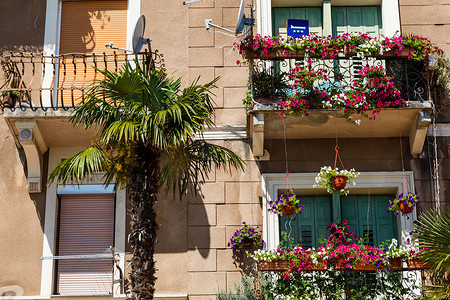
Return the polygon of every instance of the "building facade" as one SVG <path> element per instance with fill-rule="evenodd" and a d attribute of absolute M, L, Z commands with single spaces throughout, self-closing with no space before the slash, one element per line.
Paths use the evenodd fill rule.
<path fill-rule="evenodd" d="M 449 110 L 445 104 L 433 111 L 433 95 L 429 86 L 425 98 L 414 98 L 418 91 L 412 88 L 409 106 L 399 109 L 387 109 L 373 120 L 364 119 L 360 126 L 349 124 L 334 110 L 316 110 L 307 117 L 280 117 L 280 110 L 269 103 L 255 102 L 247 110 L 242 102 L 249 90 L 249 68 L 235 63 L 244 60 L 232 44 L 240 39 L 218 28 L 205 29 L 205 19 L 211 19 L 213 24 L 234 30 L 241 0 L 203 0 L 183 5 L 182 1 L 103 0 L 68 1 L 60 0 L 21 0 L 0 2 L 0 14 L 5 21 L 0 31 L 0 47 L 4 72 L 2 92 L 13 86 L 20 91 L 20 98 L 13 102 L 5 102 L 0 117 L 0 135 L 2 154 L 0 161 L 0 235 L 1 250 L 0 299 L 59 299 L 83 297 L 89 299 L 126 298 L 129 224 L 125 191 L 101 186 L 101 176 L 92 176 L 82 185 L 62 187 L 54 183 L 46 186 L 48 175 L 59 162 L 83 149 L 95 136 L 95 128 L 87 132 L 67 122 L 89 81 L 95 78 L 92 66 L 114 70 L 127 59 L 120 49 L 105 48 L 105 44 L 113 42 L 113 47 L 132 49 L 135 23 L 142 14 L 146 20 L 144 37 L 151 39 L 152 51 L 158 50 L 157 62 L 165 66 L 167 73 L 182 77 L 185 86 L 199 77 L 202 84 L 220 76 L 214 98 L 216 128 L 206 131 L 205 139 L 234 150 L 246 163 L 245 171 L 213 171 L 196 196 L 192 192 L 179 201 L 161 193 L 158 203 L 157 287 L 155 299 L 214 299 L 218 289 L 230 289 L 240 280 L 242 267 L 226 243 L 243 222 L 261 226 L 267 249 L 273 249 L 278 245 L 285 221 L 267 211 L 268 200 L 276 199 L 286 186 L 286 171 L 291 186 L 303 200 L 305 212 L 293 225 L 292 233 L 296 241 L 314 247 L 323 233 L 322 228 L 337 218 L 349 220 L 357 233 L 370 235 L 374 244 L 395 237 L 405 242 L 417 214 L 428 209 L 446 205 L 450 196 L 450 139 Z M 447 53 L 450 49 L 448 16 L 450 8 L 448 0 L 423 1 L 399 0 L 369 0 L 361 6 L 360 1 L 344 0 L 255 0 L 253 10 L 255 18 L 254 32 L 263 35 L 286 34 L 286 19 L 309 19 L 310 32 L 325 36 L 356 32 L 392 36 L 397 31 L 425 36 Z M 314 178 L 322 166 L 334 165 L 336 145 L 345 166 L 362 172 L 348 196 L 335 199 L 323 189 L 313 188 Z M 421 195 L 420 205 L 411 219 L 384 213 L 390 198 L 404 192 L 406 188 Z M 246 0 L 245 16 L 251 15 L 249 4 Z M 356 68 L 357 60 L 348 68 Z"/>

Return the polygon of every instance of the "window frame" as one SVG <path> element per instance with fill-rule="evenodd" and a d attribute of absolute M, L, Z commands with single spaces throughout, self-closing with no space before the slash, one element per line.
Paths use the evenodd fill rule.
<path fill-rule="evenodd" d="M 58 189 L 59 185 L 54 181 L 48 188 L 47 186 L 45 210 L 45 219 L 43 239 L 43 246 L 42 257 L 48 257 L 57 255 L 58 219 L 59 214 L 58 199 Z M 114 249 L 120 260 L 118 266 L 125 271 L 126 220 L 126 192 L 123 188 L 115 192 L 115 209 L 114 216 L 115 220 L 114 229 Z M 52 259 L 42 259 L 41 286 L 41 296 L 48 297 L 52 296 L 55 290 L 56 262 Z M 50 148 L 48 168 L 49 172 L 54 169 L 60 161 L 79 152 L 84 148 Z M 83 181 L 80 185 L 82 188 L 89 187 L 97 189 L 97 192 L 103 192 L 94 186 L 103 184 L 103 174 L 97 174 L 91 176 Z M 113 296 L 124 296 L 120 292 L 120 281 L 124 279 L 124 274 L 120 275 L 120 271 L 114 263 L 113 278 Z"/>
<path fill-rule="evenodd" d="M 279 230 L 279 216 L 268 211 L 268 202 L 278 198 L 277 191 L 286 187 L 286 178 L 284 173 L 267 173 L 262 175 L 262 190 L 263 238 L 265 242 L 265 250 L 276 249 L 280 241 Z M 371 192 L 373 194 L 384 194 L 388 191 L 397 196 L 401 193 L 405 192 L 403 189 L 403 171 L 394 171 L 392 172 L 363 172 L 358 178 L 354 179 L 356 185 L 349 188 L 351 194 L 358 194 Z M 298 195 L 306 194 L 311 195 L 317 194 L 322 195 L 327 193 L 325 189 L 313 188 L 314 180 L 317 174 L 315 173 L 289 173 L 289 181 L 291 186 Z M 401 244 L 405 245 L 409 235 L 413 228 L 413 223 L 418 217 L 415 209 L 409 219 L 400 215 L 396 217 L 397 223 L 398 236 Z M 405 171 L 406 180 L 412 192 L 415 192 L 414 181 L 414 176 L 412 171 Z"/>

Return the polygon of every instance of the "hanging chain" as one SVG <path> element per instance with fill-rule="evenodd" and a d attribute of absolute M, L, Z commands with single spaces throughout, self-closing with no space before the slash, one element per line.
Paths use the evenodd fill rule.
<path fill-rule="evenodd" d="M 435 120 L 435 117 L 434 117 L 432 121 L 433 143 L 434 157 L 433 161 L 434 169 L 434 175 L 435 181 L 434 179 L 435 195 L 435 201 L 436 209 L 440 209 L 440 195 L 439 174 L 439 163 L 438 159 L 437 140 L 437 128 Z M 432 105 L 433 112 L 433 116 L 436 116 L 436 114 L 435 105 Z"/>
<path fill-rule="evenodd" d="M 284 123 L 283 122 L 283 127 L 284 141 L 285 157 L 286 171 L 287 175 L 289 173 L 288 164 L 288 154 L 287 150 L 286 133 L 286 127 Z"/>

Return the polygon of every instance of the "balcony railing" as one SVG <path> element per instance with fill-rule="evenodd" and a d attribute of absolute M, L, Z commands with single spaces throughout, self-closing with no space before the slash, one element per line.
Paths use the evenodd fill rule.
<path fill-rule="evenodd" d="M 95 69 L 102 70 L 119 71 L 125 62 L 135 60 L 144 61 L 152 68 L 159 68 L 164 67 L 164 59 L 162 54 L 155 52 L 144 52 L 131 55 L 123 53 L 101 54 L 71 54 L 59 56 L 45 56 L 41 54 L 27 53 L 0 53 L 0 62 L 5 75 L 0 84 L 0 92 L 3 96 L 3 100 L 0 104 L 2 108 L 8 107 L 14 110 L 18 108 L 25 109 L 29 108 L 35 110 L 39 108 L 46 110 L 50 108 L 57 109 L 62 108 L 66 109 L 76 107 L 84 98 L 84 94 L 93 83 L 105 77 Z"/>
<path fill-rule="evenodd" d="M 344 56 L 333 59 L 322 59 L 312 58 L 302 55 L 297 56 L 292 54 L 282 55 L 278 54 L 273 56 L 267 55 L 254 58 L 252 64 L 253 68 L 252 75 L 253 80 L 250 87 L 254 93 L 254 98 L 253 105 L 258 103 L 275 107 L 284 99 L 294 95 L 299 91 L 292 87 L 279 90 L 276 81 L 284 74 L 288 74 L 297 66 L 305 67 L 311 70 L 322 70 L 326 75 L 326 80 L 322 78 L 314 83 L 314 90 L 319 90 L 329 94 L 333 89 L 335 93 L 351 90 L 355 80 L 362 78 L 358 72 L 365 66 L 380 66 L 386 69 L 386 75 L 393 76 L 394 87 L 401 92 L 401 97 L 406 101 L 415 101 L 422 102 L 431 100 L 432 88 L 431 74 L 428 70 L 426 61 L 417 61 L 393 57 L 348 57 Z M 292 85 L 293 81 L 288 76 L 284 76 L 285 83 Z M 302 94 L 306 91 L 301 90 Z"/>

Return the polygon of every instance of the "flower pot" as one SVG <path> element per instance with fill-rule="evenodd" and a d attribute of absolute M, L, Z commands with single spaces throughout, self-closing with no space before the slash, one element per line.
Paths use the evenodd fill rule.
<path fill-rule="evenodd" d="M 345 44 L 343 47 L 343 52 L 345 57 L 351 57 L 356 55 L 356 52 L 355 51 L 351 51 L 350 49 L 350 45 Z"/>
<path fill-rule="evenodd" d="M 281 53 L 277 53 L 277 58 L 284 59 L 302 59 L 305 57 L 305 53 L 304 52 L 300 52 L 292 50 L 286 50 L 288 51 L 284 51 Z"/>
<path fill-rule="evenodd" d="M 391 258 L 390 260 L 391 270 L 401 270 L 402 268 L 402 261 L 400 257 L 396 257 L 398 258 Z"/>
<path fill-rule="evenodd" d="M 346 268 L 346 264 L 344 263 L 340 263 L 339 261 L 335 261 L 335 270 L 340 271 L 344 271 L 349 269 Z"/>
<path fill-rule="evenodd" d="M 281 260 L 276 260 L 271 262 L 265 261 L 260 261 L 258 264 L 260 270 L 263 271 L 286 271 L 288 266 L 287 261 Z"/>
<path fill-rule="evenodd" d="M 373 265 L 361 265 L 360 263 L 356 263 L 358 264 L 352 265 L 352 269 L 355 271 L 364 271 L 368 272 L 373 271 L 377 271 L 377 268 Z"/>
<path fill-rule="evenodd" d="M 3 107 L 7 107 L 11 108 L 15 107 L 16 102 L 18 97 L 10 93 L 3 95 Z"/>
<path fill-rule="evenodd" d="M 405 215 L 413 212 L 414 208 L 414 206 L 408 207 L 405 203 L 401 202 L 399 206 L 402 213 L 403 214 Z"/>
<path fill-rule="evenodd" d="M 331 180 L 333 186 L 335 190 L 339 191 L 340 190 L 344 189 L 346 186 L 347 181 L 347 177 L 342 175 L 337 175 L 339 176 L 332 177 Z"/>
<path fill-rule="evenodd" d="M 295 211 L 295 209 L 292 205 L 288 204 L 286 205 L 281 207 L 281 210 L 284 216 L 290 216 L 294 215 Z"/>
<path fill-rule="evenodd" d="M 378 87 L 378 81 L 376 77 L 369 77 L 368 80 L 368 85 L 370 88 L 374 88 Z"/>
<path fill-rule="evenodd" d="M 398 51 L 394 51 L 395 54 L 397 58 L 408 58 L 412 52 L 413 52 L 411 47 L 404 47 L 403 49 Z"/>
<path fill-rule="evenodd" d="M 424 264 L 420 259 L 416 258 L 415 258 L 407 261 L 409 271 L 410 270 L 415 270 L 430 269 L 431 266 Z"/>

